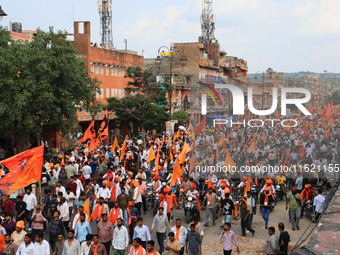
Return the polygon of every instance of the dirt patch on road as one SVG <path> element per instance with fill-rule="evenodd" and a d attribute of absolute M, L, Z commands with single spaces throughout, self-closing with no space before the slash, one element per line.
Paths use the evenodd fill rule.
<path fill-rule="evenodd" d="M 266 240 L 257 239 L 244 237 L 237 235 L 236 236 L 236 237 L 238 244 L 240 248 L 240 254 L 243 255 L 250 255 L 248 254 L 257 255 L 263 255 L 264 243 L 265 245 Z M 210 243 L 206 244 L 203 243 L 202 250 L 202 254 L 207 255 L 205 254 L 212 255 L 218 255 L 223 254 L 223 244 L 218 241 Z M 231 254 L 237 254 L 236 249 L 236 247 L 233 247 L 233 253 Z"/>

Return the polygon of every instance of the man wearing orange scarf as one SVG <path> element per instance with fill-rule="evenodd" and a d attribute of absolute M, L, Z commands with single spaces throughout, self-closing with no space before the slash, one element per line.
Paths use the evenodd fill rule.
<path fill-rule="evenodd" d="M 116 202 L 115 201 L 114 206 L 111 210 L 108 220 L 115 226 L 117 225 L 117 219 L 119 218 L 123 218 L 123 214 L 122 211 L 119 207 L 118 202 Z"/>
<path fill-rule="evenodd" d="M 261 194 L 260 199 L 260 203 L 262 214 L 262 218 L 264 219 L 265 223 L 265 228 L 268 229 L 268 223 L 270 212 L 271 207 L 274 201 L 273 196 L 271 192 L 271 188 L 270 186 L 265 188 L 264 193 Z"/>
<path fill-rule="evenodd" d="M 172 233 L 174 234 L 175 239 L 179 241 L 181 249 L 179 255 L 183 255 L 184 253 L 184 249 L 186 240 L 187 232 L 188 232 L 186 228 L 183 226 L 182 225 L 181 219 L 178 218 L 176 221 L 176 225 L 171 228 Z M 170 235 L 171 231 L 169 234 L 169 239 L 170 241 Z M 168 240 L 167 247 L 169 243 L 170 242 Z"/>
<path fill-rule="evenodd" d="M 250 209 L 248 204 L 247 203 L 246 198 L 242 198 L 240 208 L 241 222 L 242 236 L 246 236 L 246 232 L 245 231 L 246 229 L 252 233 L 253 236 L 255 232 L 249 225 L 249 219 Z"/>
<path fill-rule="evenodd" d="M 141 244 L 141 242 L 142 242 L 140 238 L 135 238 L 133 241 L 132 246 L 130 250 L 129 255 L 145 255 L 146 252 L 145 251 Z"/>
<path fill-rule="evenodd" d="M 215 224 L 216 210 L 218 203 L 218 201 L 216 193 L 213 193 L 213 189 L 211 186 L 208 190 L 208 192 L 205 196 L 203 203 L 203 206 L 206 202 L 206 221 L 204 225 L 204 226 L 208 226 L 209 224 L 209 220 L 211 214 L 212 217 L 212 222 L 214 226 Z"/>
<path fill-rule="evenodd" d="M 89 255 L 107 255 L 107 253 L 104 245 L 99 242 L 99 239 L 98 235 L 93 235 L 93 243 L 90 248 Z"/>

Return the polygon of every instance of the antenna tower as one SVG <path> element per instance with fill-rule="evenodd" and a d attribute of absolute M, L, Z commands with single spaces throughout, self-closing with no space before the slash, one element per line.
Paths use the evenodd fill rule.
<path fill-rule="evenodd" d="M 112 23 L 112 0 L 97 0 L 99 16 L 100 16 L 100 33 L 102 37 L 101 44 L 107 49 L 113 50 L 114 49 L 113 44 Z"/>
<path fill-rule="evenodd" d="M 215 29 L 215 25 L 216 19 L 215 21 L 215 16 L 212 12 L 213 10 L 212 6 L 213 2 L 213 0 L 202 0 L 202 5 L 201 26 L 201 36 L 200 40 L 204 45 L 207 51 L 208 51 L 210 45 L 215 43 L 216 41 L 214 33 Z"/>

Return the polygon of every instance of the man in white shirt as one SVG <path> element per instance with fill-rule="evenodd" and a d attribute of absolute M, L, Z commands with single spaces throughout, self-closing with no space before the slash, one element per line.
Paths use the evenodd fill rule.
<path fill-rule="evenodd" d="M 176 225 L 171 228 L 171 232 L 173 232 L 175 236 L 176 240 L 178 240 L 180 242 L 181 246 L 181 250 L 180 254 L 184 255 L 184 249 L 186 241 L 187 233 L 188 233 L 187 229 L 183 226 L 181 224 L 181 219 L 178 218 L 176 221 Z"/>
<path fill-rule="evenodd" d="M 83 175 L 86 181 L 88 181 L 90 179 L 91 175 L 91 168 L 88 164 L 88 162 L 85 162 L 85 166 L 82 168 Z"/>
<path fill-rule="evenodd" d="M 57 182 L 56 191 L 57 196 L 59 192 L 62 192 L 63 196 L 66 192 L 66 190 L 64 186 L 62 186 L 62 182 L 60 181 Z"/>
<path fill-rule="evenodd" d="M 38 233 L 35 238 L 36 242 L 34 244 L 35 254 L 44 255 L 50 255 L 50 248 L 49 243 L 45 240 L 43 238 L 43 233 Z"/>
<path fill-rule="evenodd" d="M 146 249 L 146 242 L 152 239 L 151 238 L 151 237 L 149 229 L 146 225 L 143 224 L 143 218 L 138 218 L 137 221 L 137 225 L 134 230 L 133 239 L 139 238 L 141 239 L 141 243 L 142 247 Z"/>
<path fill-rule="evenodd" d="M 318 220 L 321 214 L 323 213 L 324 207 L 325 196 L 323 195 L 322 194 L 322 188 L 319 188 L 318 191 L 318 195 L 314 198 L 313 205 L 314 207 L 315 205 L 315 210 L 317 214 L 316 216 L 316 220 Z"/>
<path fill-rule="evenodd" d="M 69 231 L 69 219 L 70 221 L 69 214 L 69 207 L 64 196 L 63 198 L 62 196 L 61 201 L 61 205 L 58 205 L 57 208 L 60 213 L 60 218 L 62 221 L 67 232 Z"/>
<path fill-rule="evenodd" d="M 93 244 L 92 240 L 93 238 L 92 234 L 87 234 L 86 237 L 86 241 L 81 243 L 81 251 L 80 255 L 88 255 L 90 250 L 91 245 Z"/>
<path fill-rule="evenodd" d="M 113 253 L 116 254 L 123 254 L 127 252 L 127 250 L 129 242 L 129 237 L 127 228 L 124 226 L 123 225 L 123 220 L 122 218 L 118 218 L 117 222 L 117 226 L 114 230 L 112 243 Z"/>
<path fill-rule="evenodd" d="M 106 202 L 109 200 L 110 196 L 111 196 L 110 191 L 106 186 L 108 182 L 108 180 L 107 182 L 106 180 L 102 182 L 102 186 L 103 187 L 99 188 L 97 195 L 98 200 L 101 196 Z"/>
<path fill-rule="evenodd" d="M 23 200 L 26 204 L 26 210 L 27 210 L 26 214 L 26 218 L 29 223 L 29 231 L 31 228 L 32 222 L 31 218 L 32 218 L 33 211 L 36 205 L 37 205 L 37 201 L 36 196 L 30 191 L 32 190 L 28 188 L 27 190 L 26 188 L 26 194 L 24 196 Z"/>
<path fill-rule="evenodd" d="M 32 255 L 36 254 L 35 251 L 35 247 L 31 240 L 32 238 L 30 234 L 26 234 L 24 238 L 24 243 L 21 244 L 18 249 L 16 253 L 16 255 Z"/>

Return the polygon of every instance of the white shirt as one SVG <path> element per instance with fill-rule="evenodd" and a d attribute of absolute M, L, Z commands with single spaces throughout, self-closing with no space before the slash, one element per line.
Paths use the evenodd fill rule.
<path fill-rule="evenodd" d="M 81 193 L 81 191 L 85 191 L 84 190 L 83 186 L 80 180 L 78 178 L 76 181 L 77 186 L 76 195 L 78 199 Z"/>
<path fill-rule="evenodd" d="M 91 173 L 91 167 L 89 165 L 85 165 L 82 169 L 83 175 L 85 179 L 90 179 Z"/>
<path fill-rule="evenodd" d="M 56 193 L 57 195 L 60 191 L 61 192 L 63 193 L 63 197 L 66 192 L 66 190 L 64 186 L 59 186 L 61 187 L 56 187 Z"/>
<path fill-rule="evenodd" d="M 138 187 L 135 187 L 134 191 L 134 195 L 133 198 L 135 203 L 143 202 L 142 201 L 141 192 L 141 190 L 137 196 Z M 140 191 L 140 188 L 139 189 Z"/>
<path fill-rule="evenodd" d="M 25 243 L 22 243 L 19 247 L 16 253 L 16 255 L 34 255 L 37 253 L 34 253 L 35 247 L 33 243 L 31 241 L 31 243 L 27 248 Z"/>
<path fill-rule="evenodd" d="M 75 197 L 73 192 L 68 193 L 70 194 L 64 193 L 63 198 L 64 196 L 66 200 L 69 207 L 73 207 L 74 205 L 74 199 Z"/>
<path fill-rule="evenodd" d="M 35 195 L 33 193 L 29 194 L 31 195 L 25 194 L 23 200 L 26 204 L 26 209 L 29 211 L 34 209 L 37 204 L 37 200 Z"/>
<path fill-rule="evenodd" d="M 36 252 L 35 254 L 40 255 L 50 255 L 50 248 L 49 243 L 45 240 L 43 240 L 41 244 L 39 242 L 35 242 L 34 244 L 34 248 Z"/>
<path fill-rule="evenodd" d="M 182 226 L 181 225 L 179 232 L 179 241 L 181 245 L 181 247 L 185 247 L 184 246 L 186 242 L 186 237 L 188 232 L 186 228 Z M 176 225 L 175 227 L 174 225 L 171 229 L 171 230 L 175 235 L 176 238 L 177 230 Z"/>
<path fill-rule="evenodd" d="M 129 237 L 127 229 L 125 226 L 121 226 L 121 228 L 115 227 L 113 235 L 112 244 L 112 246 L 116 249 L 121 250 L 125 250 L 129 243 Z"/>
<path fill-rule="evenodd" d="M 110 191 L 106 186 L 105 190 L 102 186 L 98 191 L 97 196 L 98 200 L 101 196 L 102 197 L 105 199 L 103 200 L 108 199 L 109 199 L 111 194 L 110 195 Z"/>
<path fill-rule="evenodd" d="M 62 218 L 62 221 L 69 221 L 69 207 L 67 203 L 68 202 L 64 202 L 62 205 L 58 205 L 57 208 L 60 213 L 60 218 Z"/>
<path fill-rule="evenodd" d="M 86 241 L 82 243 L 81 246 L 81 255 L 88 255 L 90 250 L 90 248 L 93 243 L 92 241 L 90 245 L 91 246 L 88 246 Z"/>
<path fill-rule="evenodd" d="M 323 213 L 323 205 L 325 200 L 325 196 L 320 194 L 318 195 L 314 198 L 313 205 L 314 206 L 316 207 L 315 210 L 317 213 Z"/>

